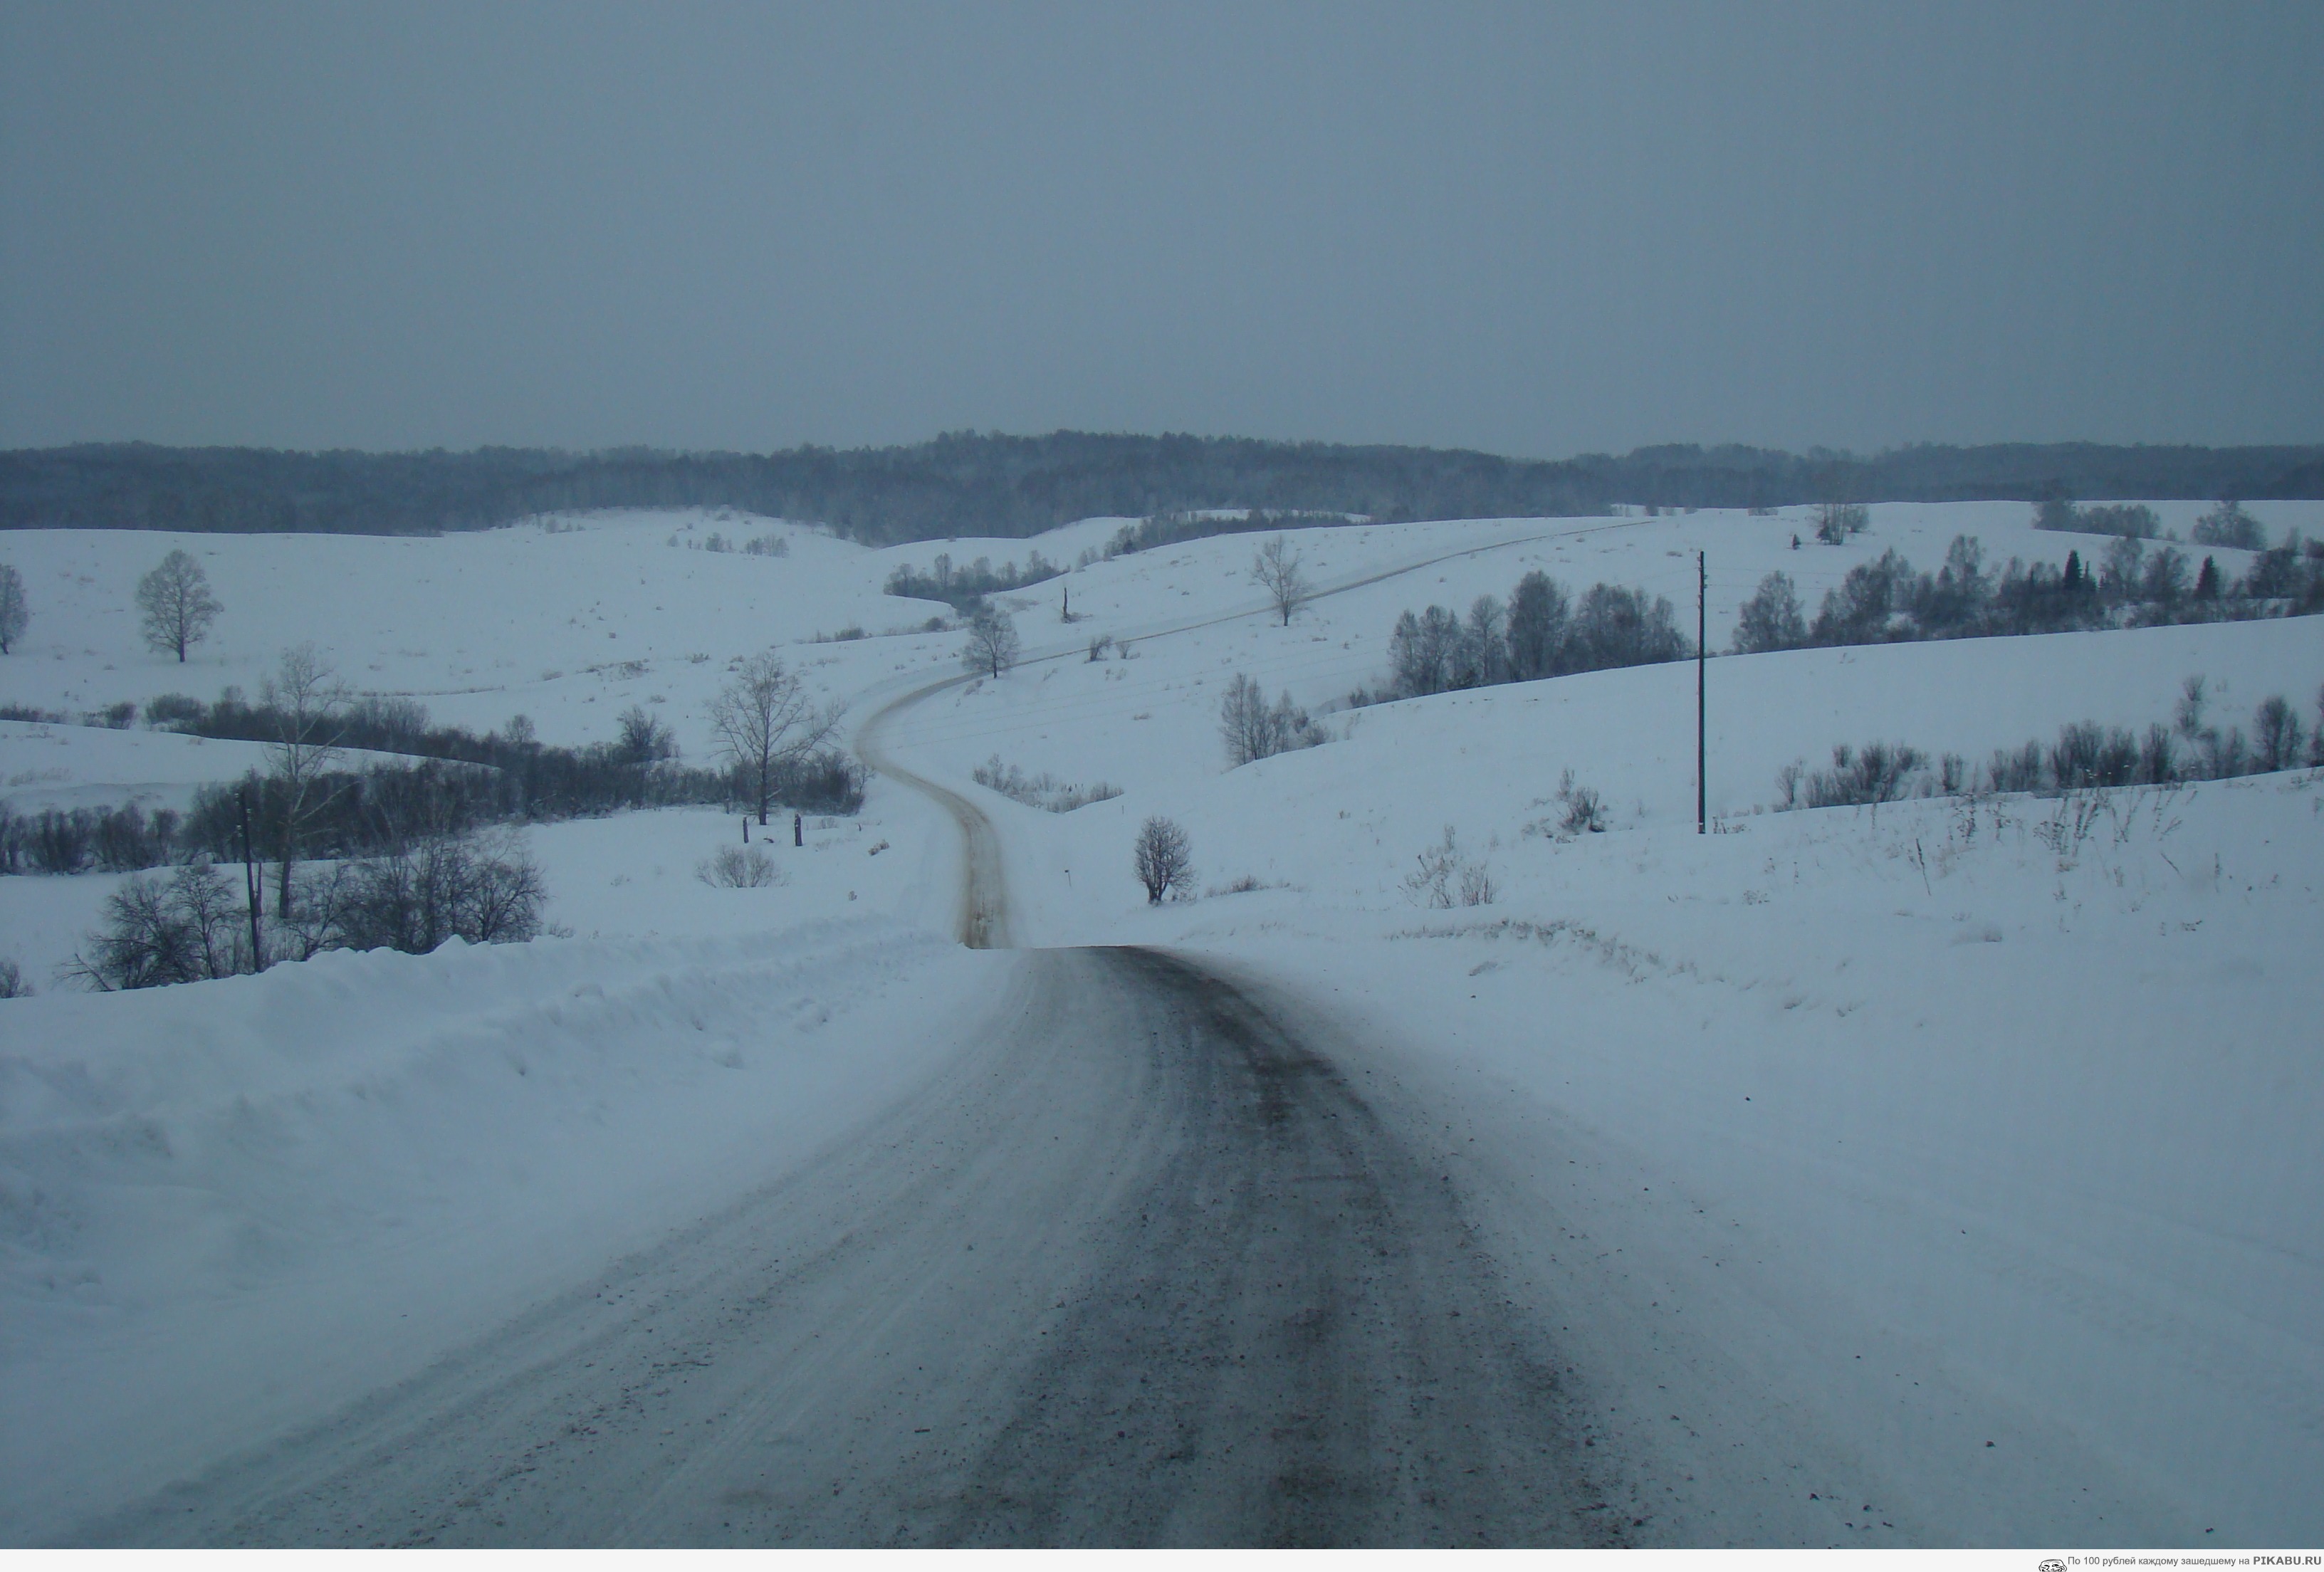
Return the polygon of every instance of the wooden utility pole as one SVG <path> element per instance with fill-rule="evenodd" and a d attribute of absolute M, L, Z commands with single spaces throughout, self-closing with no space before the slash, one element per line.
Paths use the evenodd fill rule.
<path fill-rule="evenodd" d="M 1698 741 L 1697 777 L 1698 834 L 1707 833 L 1706 727 L 1705 715 L 1705 685 L 1707 660 L 1707 554 L 1698 551 Z"/>

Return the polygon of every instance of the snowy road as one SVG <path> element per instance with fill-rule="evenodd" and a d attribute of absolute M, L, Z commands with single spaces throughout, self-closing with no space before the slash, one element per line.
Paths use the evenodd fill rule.
<path fill-rule="evenodd" d="M 1606 1542 L 1618 1528 L 1579 1475 L 1546 1347 L 1497 1290 L 1440 1176 L 1347 1080 L 1245 993 L 1168 955 L 1136 950 L 1028 951 L 1012 997 L 972 1051 L 842 1150 L 322 1426 L 83 1531 L 95 1543 L 843 1544 Z"/>
<path fill-rule="evenodd" d="M 82 1529 L 87 1542 L 278 1544 L 1365 1544 L 1618 1542 L 1629 1521 L 1592 1487 L 1544 1330 L 1503 1293 L 1420 1129 L 1309 1044 L 1328 1028 L 1172 953 L 1129 948 L 1025 951 L 1008 1001 L 951 1063 L 839 1148 L 429 1369 L 300 1434 Z M 973 803 L 897 765 L 880 747 L 881 721 L 944 684 L 900 698 L 864 729 L 865 758 L 942 805 L 963 832 L 962 940 L 982 949 L 1011 942 L 999 841 Z"/>

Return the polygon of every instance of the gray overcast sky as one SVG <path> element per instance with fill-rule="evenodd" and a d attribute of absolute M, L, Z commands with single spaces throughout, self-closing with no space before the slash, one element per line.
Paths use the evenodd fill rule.
<path fill-rule="evenodd" d="M 2324 427 L 2324 5 L 1357 5 L 34 4 L 0 0 L 0 447 L 97 439 L 382 448 L 491 443 L 749 448 L 908 441 L 952 428 L 1144 430 L 1458 445 L 1545 457 L 1674 439 L 1872 448 L 1914 440 L 2319 441 Z"/>

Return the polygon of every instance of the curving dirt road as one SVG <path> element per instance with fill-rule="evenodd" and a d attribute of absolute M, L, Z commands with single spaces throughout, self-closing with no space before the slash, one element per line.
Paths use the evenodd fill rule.
<path fill-rule="evenodd" d="M 857 732 L 856 751 L 865 765 L 933 799 L 954 821 L 961 835 L 962 859 L 957 935 L 971 949 L 1003 949 L 1012 947 L 1007 908 L 1006 881 L 997 837 L 988 818 L 967 798 L 896 763 L 888 747 L 887 731 L 899 713 L 927 698 L 974 679 L 964 675 L 919 687 L 891 701 L 872 714 Z"/>

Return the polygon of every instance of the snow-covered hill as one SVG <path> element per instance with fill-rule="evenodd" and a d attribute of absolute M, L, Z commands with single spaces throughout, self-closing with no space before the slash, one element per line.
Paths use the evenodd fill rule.
<path fill-rule="evenodd" d="M 1793 516 L 1477 521 L 1299 531 L 1290 540 L 1324 594 L 1282 628 L 1248 579 L 1254 538 L 1222 537 L 1113 560 L 1010 594 L 1028 658 L 1003 677 L 955 685 L 896 719 L 898 757 L 984 804 L 1002 840 L 1020 942 L 1179 944 L 1341 1015 L 1354 1051 L 1443 1112 L 1449 1160 L 1509 1273 L 1556 1315 L 1610 1439 L 1664 1501 L 1655 1533 L 1684 1542 L 2314 1542 L 2324 1531 L 2308 1481 L 2324 1473 L 2324 1167 L 2314 936 L 2324 930 L 2324 787 L 2312 770 L 2061 803 L 2017 797 L 1773 814 L 1779 768 L 1877 739 L 1981 758 L 2072 722 L 2167 722 L 2185 676 L 2204 675 L 2222 722 L 2281 693 L 2315 723 L 2324 619 L 1801 652 L 1710 664 L 1711 836 L 1693 833 L 1693 668 L 1641 667 L 1323 714 L 1330 743 L 1230 771 L 1216 733 L 1219 694 L 1238 670 L 1321 712 L 1381 673 L 1398 611 L 1504 595 L 1525 570 L 1643 586 L 1691 610 L 1697 549 L 1710 554 L 1713 647 L 1765 572 L 1790 572 L 1807 601 L 1888 547 L 1931 567 L 1954 535 L 2052 563 L 2104 541 L 2032 531 L 2021 505 L 1881 506 L 1859 541 L 1792 548 Z M 1008 969 L 948 945 L 957 853 L 936 807 L 883 779 L 861 817 L 778 838 L 784 887 L 717 891 L 691 872 L 739 824 L 708 810 L 631 815 L 530 830 L 564 936 L 515 950 L 343 957 L 136 997 L 82 997 L 49 984 L 109 880 L 0 878 L 0 953 L 23 961 L 44 997 L 0 1005 L 0 1378 L 12 1529 L 145 1484 L 423 1361 L 559 1279 L 798 1156 L 936 1063 Z M 310 639 L 357 685 L 481 730 L 524 712 L 551 742 L 602 740 L 627 703 L 652 706 L 703 760 L 708 703 L 733 657 L 774 644 L 855 712 L 955 672 L 959 635 L 910 630 L 950 609 L 879 593 L 897 565 L 1076 556 L 1116 526 L 872 551 L 769 521 L 662 514 L 421 541 L 36 533 L 9 538 L 36 619 L 23 654 L 0 660 L 0 701 L 68 712 L 258 680 L 281 647 Z M 11 727 L 2 779 L 86 802 L 245 767 L 234 747 L 50 726 L 36 758 Z M 135 645 L 134 578 L 172 544 L 199 553 L 228 611 L 188 667 Z M 1130 877 L 1130 839 L 1151 814 L 1190 832 L 1201 897 L 1153 908 Z M 991 757 L 1125 794 L 1058 816 L 968 784 Z M 1434 907 L 1406 881 L 1445 831 L 1495 888 L 1490 904 Z M 1559 836 L 1566 771 L 1606 798 L 1608 832 Z M 783 557 L 687 550 L 711 530 L 787 539 Z M 2324 509 L 2258 506 L 2272 532 L 2315 529 Z M 183 1422 L 147 1433 L 143 1393 L 166 1387 Z"/>

